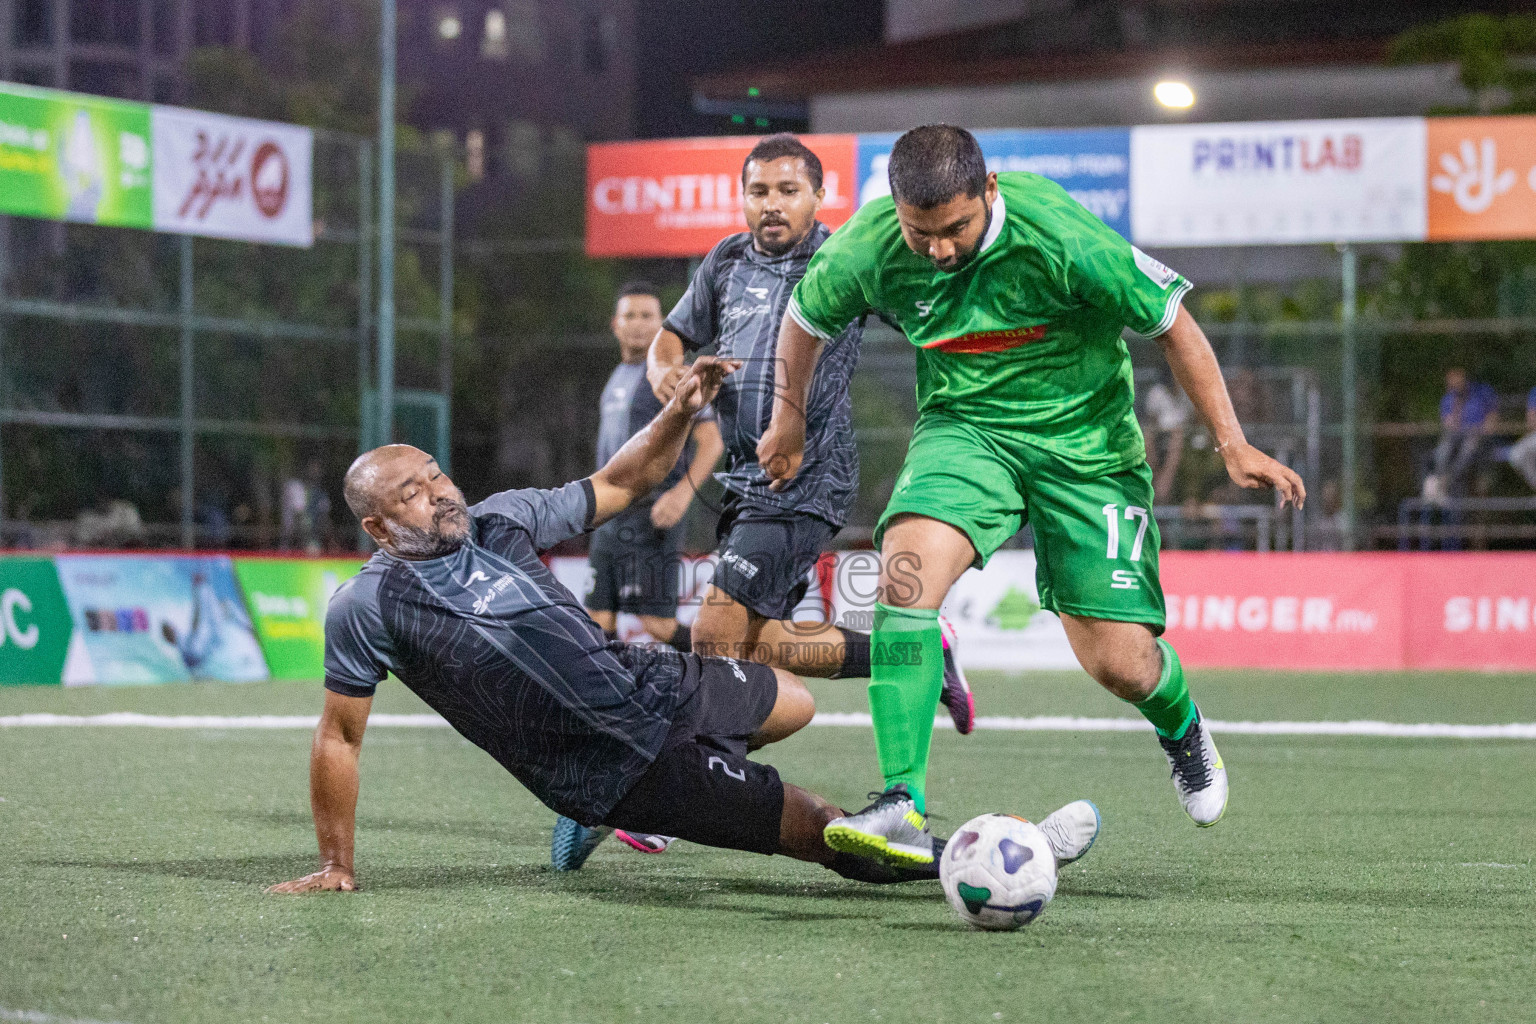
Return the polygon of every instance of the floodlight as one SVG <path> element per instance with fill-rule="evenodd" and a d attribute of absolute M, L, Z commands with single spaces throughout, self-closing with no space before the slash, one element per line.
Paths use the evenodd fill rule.
<path fill-rule="evenodd" d="M 1189 85 L 1182 81 L 1166 80 L 1157 83 L 1153 89 L 1154 96 L 1161 105 L 1169 108 L 1184 109 L 1193 106 L 1195 99 L 1195 93 Z"/>

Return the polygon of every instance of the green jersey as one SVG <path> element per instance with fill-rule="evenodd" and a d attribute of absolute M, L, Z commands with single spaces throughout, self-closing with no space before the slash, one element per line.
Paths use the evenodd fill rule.
<path fill-rule="evenodd" d="M 988 230 L 975 257 L 957 272 L 943 272 L 906 247 L 890 196 L 866 204 L 821 246 L 792 295 L 787 312 L 803 329 L 824 340 L 835 336 L 858 317 L 872 310 L 899 327 L 916 347 L 919 412 L 944 411 L 987 429 L 1002 431 L 1056 455 L 1085 477 L 1117 472 L 1144 460 L 1143 440 L 1133 412 L 1132 370 L 1122 330 L 1155 337 L 1169 330 L 1190 282 L 1128 243 L 1047 178 L 1029 173 L 1002 173 Z"/>

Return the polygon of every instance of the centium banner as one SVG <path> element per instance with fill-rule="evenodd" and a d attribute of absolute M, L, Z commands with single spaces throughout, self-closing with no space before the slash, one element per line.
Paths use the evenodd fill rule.
<path fill-rule="evenodd" d="M 357 573 L 363 563 L 357 559 L 334 559 L 235 558 L 234 567 L 260 643 L 273 678 L 311 680 L 323 676 L 325 615 L 330 598 L 340 584 Z"/>
<path fill-rule="evenodd" d="M 312 180 L 312 132 L 307 128 L 164 106 L 134 103 L 0 82 L 0 213 L 306 247 L 313 243 Z"/>

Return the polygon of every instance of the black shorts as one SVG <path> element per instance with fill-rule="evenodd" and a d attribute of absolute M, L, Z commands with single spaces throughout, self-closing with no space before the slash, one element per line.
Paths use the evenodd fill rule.
<path fill-rule="evenodd" d="M 728 491 L 717 529 L 719 560 L 714 570 L 713 585 L 756 614 L 771 620 L 786 620 L 804 597 L 809 583 L 809 574 L 839 528 L 818 517 L 751 501 Z"/>
<path fill-rule="evenodd" d="M 660 754 L 627 794 L 604 819 L 604 824 L 628 830 L 668 835 L 705 845 L 771 855 L 778 852 L 784 788 L 775 768 L 746 758 L 748 742 L 767 719 L 777 698 L 777 678 L 772 669 L 757 663 L 684 655 L 699 672 L 697 687 L 681 708 Z"/>
<path fill-rule="evenodd" d="M 678 602 L 680 551 L 685 526 L 681 523 L 665 532 L 650 525 L 648 510 L 639 510 L 644 514 L 630 514 L 606 524 L 593 533 L 589 549 L 589 564 L 593 573 L 592 584 L 583 605 L 591 611 L 609 611 L 670 618 L 675 618 Z"/>

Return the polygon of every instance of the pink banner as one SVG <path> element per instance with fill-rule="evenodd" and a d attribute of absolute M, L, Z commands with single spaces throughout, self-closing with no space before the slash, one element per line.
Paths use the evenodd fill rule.
<path fill-rule="evenodd" d="M 1536 669 L 1536 555 L 1521 553 L 1468 553 L 1405 557 L 1407 607 L 1405 636 L 1407 661 L 1414 668 Z"/>
<path fill-rule="evenodd" d="M 1168 638 L 1193 666 L 1384 670 L 1408 668 L 1536 670 L 1536 554 L 1261 554 L 1165 552 L 1161 569 L 1168 606 Z"/>

